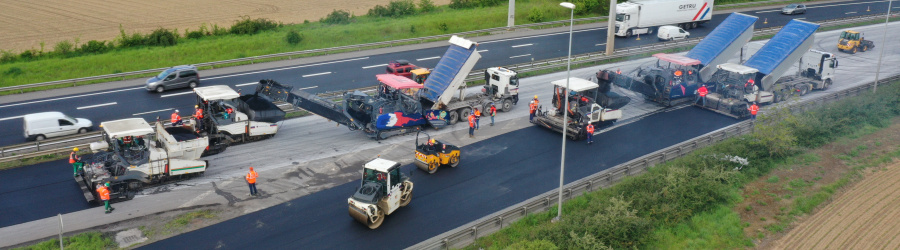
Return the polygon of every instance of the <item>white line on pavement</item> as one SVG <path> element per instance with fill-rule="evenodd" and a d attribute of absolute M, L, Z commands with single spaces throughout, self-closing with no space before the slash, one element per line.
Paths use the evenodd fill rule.
<path fill-rule="evenodd" d="M 203 80 L 207 80 L 216 79 L 237 76 L 253 74 L 270 72 L 286 70 L 291 69 L 301 68 L 315 66 L 331 64 L 351 61 L 364 60 L 370 57 L 362 57 L 360 58 L 356 58 L 336 61 L 304 65 L 296 66 L 284 68 L 275 69 L 259 71 L 250 72 L 237 74 L 228 75 L 213 77 L 207 77 Z"/>
<path fill-rule="evenodd" d="M 160 98 L 166 98 L 166 97 L 182 95 L 194 93 L 193 91 L 189 91 L 187 92 L 175 93 L 173 94 L 161 95 Z"/>
<path fill-rule="evenodd" d="M 800 20 L 807 19 L 804 17 L 800 18 L 796 18 L 794 19 Z"/>
<path fill-rule="evenodd" d="M 439 56 L 434 56 L 436 57 L 431 57 L 425 58 L 415 59 L 418 61 L 428 60 L 437 59 L 441 57 Z"/>
<path fill-rule="evenodd" d="M 0 121 L 2 121 L 21 118 L 24 116 L 13 116 L 15 117 L 0 118 Z"/>
<path fill-rule="evenodd" d="M 115 105 L 118 103 L 116 102 L 110 102 L 112 103 L 107 103 L 94 105 L 79 107 L 75 108 L 79 110 L 83 109 L 86 109 L 98 107 L 113 105 Z"/>
<path fill-rule="evenodd" d="M 532 54 L 523 54 L 525 55 L 520 55 L 508 57 L 510 58 L 514 58 L 521 57 L 529 56 Z"/>
<path fill-rule="evenodd" d="M 854 3 L 837 4 L 829 5 L 825 5 L 807 6 L 807 9 L 821 8 L 826 7 L 831 7 L 849 5 L 854 5 L 872 3 L 887 2 L 883 0 L 881 1 L 860 2 Z M 781 9 L 777 9 L 775 10 L 758 11 L 754 13 L 757 13 L 779 12 L 782 10 Z"/>
<path fill-rule="evenodd" d="M 599 44 L 594 45 L 596 46 L 605 46 L 606 44 L 607 43 L 603 43 Z"/>
<path fill-rule="evenodd" d="M 361 67 L 364 69 L 366 69 L 378 67 L 383 67 L 388 65 L 386 64 L 381 64 L 377 65 L 374 65 Z"/>
<path fill-rule="evenodd" d="M 490 50 L 477 50 L 479 53 L 487 52 Z"/>
<path fill-rule="evenodd" d="M 152 111 L 145 112 L 132 114 L 134 115 L 132 116 L 136 116 L 146 114 L 160 112 L 165 111 L 172 110 L 175 108 L 170 108 L 166 109 L 164 109 Z"/>
<path fill-rule="evenodd" d="M 145 87 L 136 87 L 138 88 L 133 88 L 123 89 L 111 91 L 101 92 L 82 95 L 76 96 L 72 96 L 57 98 L 42 100 L 26 102 L 14 104 L 12 104 L 0 106 L 0 108 L 10 107 L 24 105 L 29 104 L 46 102 L 60 100 L 76 98 L 81 97 L 97 95 L 111 93 L 126 91 L 130 90 L 145 89 Z"/>
<path fill-rule="evenodd" d="M 307 87 L 296 89 L 298 90 L 302 90 L 314 88 L 319 87 L 317 86 L 310 86 L 312 87 Z"/>
<path fill-rule="evenodd" d="M 529 44 L 516 45 L 510 47 L 514 48 L 523 47 L 529 46 L 532 46 L 533 44 L 529 43 Z"/>
<path fill-rule="evenodd" d="M 844 14 L 854 14 L 858 12 L 856 12 L 847 12 Z"/>
<path fill-rule="evenodd" d="M 247 83 L 235 85 L 235 87 L 238 87 L 250 85 L 256 84 L 259 82 L 249 82 L 251 83 Z"/>
<path fill-rule="evenodd" d="M 316 76 L 330 74 L 333 72 L 321 72 L 323 73 L 318 73 L 305 75 L 301 76 L 305 78 L 306 77 Z"/>

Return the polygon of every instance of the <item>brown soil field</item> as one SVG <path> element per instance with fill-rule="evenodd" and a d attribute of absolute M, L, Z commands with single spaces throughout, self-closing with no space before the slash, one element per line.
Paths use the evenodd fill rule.
<path fill-rule="evenodd" d="M 20 0 L 0 0 L 0 38 L 0 50 L 12 50 L 18 52 L 29 49 L 41 50 L 40 42 L 45 42 L 44 51 L 51 51 L 56 43 L 63 40 L 73 41 L 77 38 L 82 43 L 92 40 L 112 40 L 119 35 L 120 23 L 127 33 L 140 32 L 145 34 L 157 28 L 178 29 L 182 34 L 185 29 L 197 30 L 201 24 L 217 24 L 221 27 L 229 27 L 235 21 L 243 17 L 258 18 L 265 18 L 284 23 L 301 23 L 305 20 L 316 21 L 336 9 L 348 10 L 355 15 L 365 15 L 368 10 L 376 5 L 387 5 L 391 0 L 338 0 L 322 1 L 300 0 L 192 0 L 188 1 L 160 0 L 151 1 L 131 0 L 106 1 L 102 0 L 86 0 L 74 1 L 52 0 L 24 1 Z M 450 0 L 431 0 L 436 5 L 448 5 Z"/>

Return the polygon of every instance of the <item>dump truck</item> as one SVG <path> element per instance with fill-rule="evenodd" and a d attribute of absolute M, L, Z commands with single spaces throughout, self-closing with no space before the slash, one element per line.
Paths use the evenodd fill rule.
<path fill-rule="evenodd" d="M 803 96 L 813 90 L 822 90 L 826 89 L 834 83 L 835 70 L 838 66 L 838 61 L 833 53 L 815 50 L 812 49 L 803 55 L 799 63 L 798 71 L 796 75 L 781 77 L 776 84 L 784 86 L 792 90 L 794 95 L 799 96 Z"/>
<path fill-rule="evenodd" d="M 457 167 L 460 161 L 460 148 L 441 140 L 433 139 L 427 132 L 419 131 L 416 136 L 415 145 L 415 164 L 418 168 L 431 174 L 435 173 L 440 166 L 444 166 Z M 420 135 L 425 133 L 426 137 L 425 140 L 420 142 Z"/>
<path fill-rule="evenodd" d="M 373 95 L 356 90 L 341 93 L 338 101 L 297 90 L 293 90 L 293 86 L 285 85 L 269 79 L 260 81 L 261 93 L 276 101 L 283 101 L 348 127 L 352 130 L 360 130 L 370 137 L 378 140 L 399 134 L 414 132 L 426 126 L 440 128 L 454 124 L 468 116 L 475 107 L 486 111 L 492 102 L 501 111 L 509 111 L 518 101 L 519 80 L 515 71 L 498 67 L 485 69 L 485 84 L 479 93 L 465 94 L 465 79 L 481 56 L 476 49 L 478 44 L 454 35 L 450 40 L 450 46 L 435 68 L 431 70 L 423 85 L 408 78 L 391 74 L 375 75 L 379 82 Z"/>
<path fill-rule="evenodd" d="M 554 88 L 553 96 L 551 102 L 552 107 L 545 111 L 542 106 L 537 109 L 533 124 L 562 133 L 566 126 L 566 136 L 573 140 L 581 140 L 587 137 L 586 125 L 590 123 L 600 127 L 609 125 L 622 117 L 622 113 L 620 109 L 628 103 L 630 99 L 610 91 L 609 83 L 598 84 L 582 78 L 571 77 L 568 81 L 568 88 L 566 79 L 557 80 L 551 82 Z M 566 95 L 568 95 L 569 104 L 567 110 L 565 104 Z M 568 118 L 564 119 L 565 111 L 568 110 Z"/>
<path fill-rule="evenodd" d="M 168 180 L 184 178 L 201 174 L 206 170 L 209 164 L 200 158 L 208 146 L 208 139 L 185 127 L 164 127 L 163 122 L 157 122 L 153 127 L 141 118 L 126 119 L 104 122 L 100 124 L 103 141 L 91 143 L 90 148 L 94 153 L 75 178 L 88 202 L 100 201 L 96 190 L 97 186 L 109 182 L 110 199 L 132 199 L 145 185 L 161 183 Z"/>
<path fill-rule="evenodd" d="M 640 68 L 633 77 L 630 73 L 622 73 L 617 70 L 605 69 L 597 72 L 597 81 L 611 81 L 617 86 L 640 93 L 647 99 L 667 107 L 676 105 L 693 100 L 700 85 L 706 82 L 715 71 L 718 64 L 724 63 L 735 55 L 752 37 L 755 23 L 759 18 L 739 13 L 732 13 L 700 42 L 685 55 L 659 53 L 652 56 L 658 59 L 655 65 Z"/>
<path fill-rule="evenodd" d="M 410 178 L 401 172 L 401 164 L 396 162 L 380 158 L 377 158 L 365 164 L 360 185 L 352 196 L 348 198 L 348 209 L 350 216 L 370 229 L 375 229 L 381 226 L 386 216 L 395 212 L 398 208 L 406 206 L 410 203 L 414 185 Z"/>
<path fill-rule="evenodd" d="M 706 98 L 706 105 L 697 105 L 704 108 L 736 118 L 741 118 L 749 116 L 748 106 L 752 103 L 764 104 L 782 101 L 793 95 L 795 85 L 785 81 L 779 81 L 786 71 L 791 68 L 792 64 L 798 62 L 807 53 L 814 42 L 814 36 L 819 24 L 796 20 L 792 20 L 786 25 L 742 65 L 733 63 L 726 63 L 718 65 L 717 70 L 711 78 L 708 85 L 712 86 Z"/>
<path fill-rule="evenodd" d="M 633 35 L 648 34 L 653 32 L 654 27 L 665 25 L 674 25 L 686 30 L 698 27 L 698 26 L 711 20 L 714 0 L 631 0 L 616 5 L 615 35 L 621 37 L 630 37 Z"/>
<path fill-rule="evenodd" d="M 837 45 L 838 50 L 843 52 L 847 52 L 853 54 L 859 51 L 865 52 L 875 47 L 874 42 L 870 40 L 866 40 L 863 33 L 851 30 L 846 30 L 841 33 L 839 41 Z"/>
<path fill-rule="evenodd" d="M 241 95 L 227 85 L 216 85 L 212 86 L 194 88 L 197 104 L 203 111 L 203 117 L 199 121 L 188 123 L 191 128 L 205 135 L 209 135 L 211 149 L 208 154 L 212 154 L 224 151 L 231 143 L 251 141 L 272 137 L 277 133 L 279 127 L 277 123 L 283 120 L 286 114 L 264 95 L 259 95 L 259 86 L 254 94 Z"/>

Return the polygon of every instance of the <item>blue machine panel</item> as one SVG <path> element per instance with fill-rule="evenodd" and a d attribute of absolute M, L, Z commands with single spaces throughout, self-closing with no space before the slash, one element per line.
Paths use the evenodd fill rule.
<path fill-rule="evenodd" d="M 809 39 L 813 39 L 815 33 L 819 26 L 818 24 L 794 20 L 792 20 L 786 25 L 762 47 L 747 61 L 742 65 L 758 69 L 760 73 L 767 75 L 771 74 L 778 66 L 782 65 L 789 56 L 802 44 Z"/>
<path fill-rule="evenodd" d="M 751 16 L 738 13 L 732 13 L 720 24 L 700 42 L 685 55 L 688 57 L 701 61 L 701 65 L 707 66 L 717 57 L 722 53 L 745 32 L 754 25 L 758 17 Z"/>
<path fill-rule="evenodd" d="M 451 45 L 447 51 L 438 63 L 426 80 L 424 84 L 423 95 L 426 99 L 436 102 L 445 91 L 462 68 L 477 46 L 473 46 L 469 49 L 454 45 Z"/>

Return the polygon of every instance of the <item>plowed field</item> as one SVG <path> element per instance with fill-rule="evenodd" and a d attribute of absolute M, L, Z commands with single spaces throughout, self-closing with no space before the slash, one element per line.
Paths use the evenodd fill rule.
<path fill-rule="evenodd" d="M 841 194 L 825 207 L 799 224 L 782 238 L 772 245 L 776 249 L 900 249 L 900 187 L 900 164 L 895 163 L 887 167 L 867 174 L 865 179 L 856 184 L 852 188 Z"/>
<path fill-rule="evenodd" d="M 127 33 L 137 32 L 146 33 L 158 27 L 175 28 L 182 32 L 186 29 L 197 30 L 202 23 L 217 24 L 221 27 L 229 27 L 234 21 L 246 16 L 252 18 L 267 18 L 285 23 L 301 23 L 305 20 L 315 21 L 336 9 L 348 10 L 355 15 L 365 15 L 368 10 L 376 5 L 387 5 L 391 0 L 338 0 L 322 1 L 300 0 L 193 0 L 187 1 L 165 0 L 118 0 L 114 1 L 98 0 L 82 0 L 76 1 L 54 0 L 24 1 L 20 0 L 0 0 L 0 45 L 0 49 L 19 51 L 27 49 L 40 49 L 40 42 L 45 42 L 45 51 L 50 51 L 58 41 L 79 39 L 81 43 L 91 40 L 112 40 L 118 35 L 120 23 Z M 450 0 L 431 0 L 436 5 L 449 4 Z"/>

